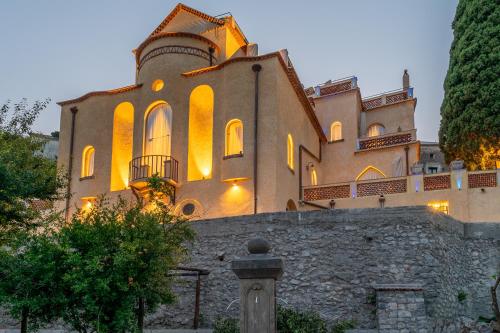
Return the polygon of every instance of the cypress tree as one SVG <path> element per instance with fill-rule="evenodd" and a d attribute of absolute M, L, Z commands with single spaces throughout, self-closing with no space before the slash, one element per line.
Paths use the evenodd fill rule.
<path fill-rule="evenodd" d="M 456 12 L 452 26 L 454 33 L 454 38 L 450 52 L 450 62 L 444 85 L 445 94 L 441 109 L 441 124 L 439 132 L 440 144 L 448 162 L 455 159 L 463 159 L 469 169 L 476 169 L 495 168 L 495 162 L 500 159 L 500 0 L 460 0 Z"/>

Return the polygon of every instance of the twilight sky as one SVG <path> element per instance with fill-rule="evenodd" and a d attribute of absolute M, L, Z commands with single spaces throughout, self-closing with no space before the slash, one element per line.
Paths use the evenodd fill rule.
<path fill-rule="evenodd" d="M 404 67 L 409 70 L 414 93 L 418 100 L 416 111 L 416 123 L 418 138 L 422 140 L 436 140 L 440 119 L 439 110 L 443 95 L 443 81 L 447 71 L 452 34 L 451 25 L 458 0 L 318 0 L 314 1 L 268 0 L 216 0 L 206 1 L 184 0 L 185 4 L 211 15 L 216 15 L 231 12 L 250 41 L 258 43 L 260 55 L 286 47 L 304 86 L 308 86 L 356 74 L 363 97 L 402 87 L 401 78 Z M 36 123 L 36 130 L 46 133 L 59 129 L 59 108 L 54 102 L 78 97 L 90 91 L 111 89 L 134 83 L 134 60 L 131 50 L 138 46 L 175 6 L 178 1 L 162 0 L 52 0 L 48 1 L 2 0 L 0 6 L 0 104 L 9 99 L 15 102 L 24 96 L 31 101 L 50 97 L 53 101 Z"/>

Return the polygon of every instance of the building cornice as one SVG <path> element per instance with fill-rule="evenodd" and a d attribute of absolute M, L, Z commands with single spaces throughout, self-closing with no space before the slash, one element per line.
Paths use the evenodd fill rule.
<path fill-rule="evenodd" d="M 131 85 L 115 89 L 103 91 L 98 91 L 90 92 L 80 97 L 74 99 L 63 101 L 58 102 L 56 103 L 60 106 L 64 106 L 69 104 L 73 104 L 81 102 L 87 99 L 88 98 L 95 96 L 100 96 L 113 95 L 126 92 L 132 91 L 142 87 L 142 83 L 137 85 Z"/>
<path fill-rule="evenodd" d="M 185 77 L 192 77 L 219 70 L 233 63 L 246 62 L 253 62 L 265 60 L 273 58 L 277 58 L 282 68 L 285 72 L 296 94 L 304 108 L 306 113 L 317 133 L 321 141 L 326 143 L 328 141 L 315 114 L 314 110 L 308 98 L 305 93 L 302 85 L 293 67 L 287 65 L 279 52 L 273 52 L 265 55 L 250 57 L 243 57 L 233 58 L 214 66 L 204 68 L 188 72 L 181 74 Z"/>
<path fill-rule="evenodd" d="M 140 44 L 138 48 L 134 50 L 136 60 L 137 67 L 140 61 L 140 57 L 142 52 L 148 45 L 157 40 L 164 38 L 190 38 L 198 40 L 204 42 L 208 44 L 208 46 L 212 47 L 218 51 L 220 50 L 219 46 L 213 42 L 209 39 L 199 35 L 191 33 L 185 32 L 163 32 L 150 37 Z"/>

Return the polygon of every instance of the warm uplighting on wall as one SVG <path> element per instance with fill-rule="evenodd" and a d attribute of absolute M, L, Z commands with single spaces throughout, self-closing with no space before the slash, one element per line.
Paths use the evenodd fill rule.
<path fill-rule="evenodd" d="M 164 81 L 160 79 L 158 79 L 153 82 L 151 87 L 154 92 L 157 92 L 163 89 L 164 85 Z"/>
<path fill-rule="evenodd" d="M 429 202 L 428 205 L 430 207 L 437 211 L 447 214 L 449 214 L 449 205 L 448 201 L 432 201 L 434 202 Z"/>
<path fill-rule="evenodd" d="M 214 95 L 212 88 L 207 85 L 200 85 L 193 90 L 190 96 L 189 109 L 188 159 L 188 181 L 200 180 L 205 179 L 210 179 L 212 175 L 213 125 L 213 117 Z"/>
<path fill-rule="evenodd" d="M 360 180 L 375 179 L 382 178 L 386 178 L 386 175 L 379 169 L 373 166 L 366 166 L 358 175 L 355 180 L 357 181 Z"/>
<path fill-rule="evenodd" d="M 226 40 L 225 51 L 226 59 L 229 59 L 236 51 L 240 49 L 242 45 L 235 38 L 230 30 L 230 28 L 226 28 Z"/>
<path fill-rule="evenodd" d="M 123 102 L 116 107 L 114 113 L 113 128 L 112 151 L 111 177 L 110 188 L 111 191 L 117 191 L 126 189 L 128 186 L 129 163 L 132 158 L 133 137 L 134 117 L 134 108 L 132 104 L 128 102 Z"/>
<path fill-rule="evenodd" d="M 81 200 L 82 204 L 81 208 L 82 212 L 87 213 L 94 207 L 95 202 L 97 198 L 95 197 L 82 197 Z"/>

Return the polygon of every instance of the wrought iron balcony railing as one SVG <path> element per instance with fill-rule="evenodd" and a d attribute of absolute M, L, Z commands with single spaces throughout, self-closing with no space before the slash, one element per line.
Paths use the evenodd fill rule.
<path fill-rule="evenodd" d="M 171 156 L 159 155 L 146 155 L 134 158 L 129 164 L 129 183 L 132 183 L 140 181 L 144 181 L 148 178 L 154 176 L 176 183 L 178 182 L 178 161 Z"/>

